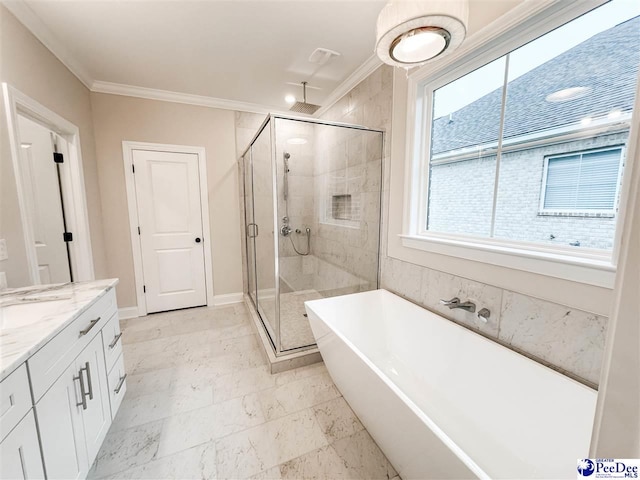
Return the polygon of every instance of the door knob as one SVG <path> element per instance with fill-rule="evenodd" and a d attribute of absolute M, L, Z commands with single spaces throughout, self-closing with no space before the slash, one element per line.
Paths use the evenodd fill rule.
<path fill-rule="evenodd" d="M 200 243 L 201 242 L 201 238 L 197 237 L 195 240 L 196 243 Z"/>

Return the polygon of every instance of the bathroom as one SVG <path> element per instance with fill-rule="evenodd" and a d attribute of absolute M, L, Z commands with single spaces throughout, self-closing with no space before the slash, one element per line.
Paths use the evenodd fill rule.
<path fill-rule="evenodd" d="M 147 2 L 3 0 L 0 6 L 0 110 L 0 348 L 2 360 L 0 478 L 571 478 L 591 475 L 604 459 L 622 459 L 629 469 L 640 463 L 640 207 L 639 124 L 640 6 L 630 0 L 533 1 L 511 0 L 383 1 L 221 1 Z"/>

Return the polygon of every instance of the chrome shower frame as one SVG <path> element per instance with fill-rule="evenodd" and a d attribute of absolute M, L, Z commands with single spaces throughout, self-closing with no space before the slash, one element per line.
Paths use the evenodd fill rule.
<path fill-rule="evenodd" d="M 380 176 L 383 180 L 384 170 L 384 147 L 386 140 L 386 134 L 384 130 L 365 127 L 360 125 L 322 120 L 313 118 L 279 114 L 268 114 L 250 141 L 248 145 L 238 158 L 238 162 L 243 162 L 247 155 L 253 169 L 252 146 L 268 126 L 271 150 L 271 168 L 273 195 L 273 233 L 279 233 L 279 221 L 278 200 L 276 142 L 276 120 L 280 119 L 333 127 L 352 129 L 381 134 L 380 151 L 381 166 Z M 316 343 L 283 351 L 281 342 L 280 321 L 280 260 L 279 243 L 276 236 L 274 240 L 274 265 L 275 303 L 275 331 L 273 337 L 269 334 L 270 330 L 268 319 L 264 318 L 260 312 L 258 292 L 256 287 L 256 299 L 248 296 L 270 341 L 271 346 L 276 357 L 287 355 L 317 348 Z M 378 251 L 376 279 L 376 288 L 379 288 L 381 269 L 380 254 L 382 239 L 382 205 L 383 199 L 381 182 L 379 193 L 379 212 L 380 218 L 378 224 Z M 245 241 L 245 247 L 246 269 L 252 268 L 249 264 L 249 242 Z M 246 203 L 245 179 L 239 182 L 242 189 L 242 200 Z M 247 239 L 247 209 L 245 204 L 245 222 L 242 229 Z M 245 288 L 251 292 L 250 276 L 247 271 Z M 255 261 L 254 279 L 257 279 L 257 257 Z M 243 164 L 243 173 L 247 165 Z M 284 165 L 289 164 L 287 158 Z"/>

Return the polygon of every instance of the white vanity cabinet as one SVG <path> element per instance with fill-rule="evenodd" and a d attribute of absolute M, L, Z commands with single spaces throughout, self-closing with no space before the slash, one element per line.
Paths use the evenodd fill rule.
<path fill-rule="evenodd" d="M 88 471 L 88 458 L 86 446 L 84 439 L 84 428 L 82 420 L 82 407 L 79 403 L 81 394 L 78 383 L 75 363 L 67 369 L 47 392 L 37 405 L 38 419 L 44 462 L 47 466 L 48 478 L 56 478 L 75 479 L 84 478 Z"/>
<path fill-rule="evenodd" d="M 29 410 L 29 412 L 8 435 L 4 438 L 0 444 L 0 478 L 5 479 L 43 479 L 44 475 L 43 466 L 37 432 L 34 418 L 33 411 Z"/>
<path fill-rule="evenodd" d="M 0 383 L 0 479 L 43 479 L 44 475 L 37 430 L 33 412 L 28 378 L 26 366 L 23 364 Z"/>
<path fill-rule="evenodd" d="M 44 342 L 21 364 L 0 382 L 0 433 L 1 479 L 55 479 L 84 479 L 100 449 L 126 390 L 120 331 L 114 289 L 110 288 L 83 306 L 81 314 L 75 315 Z"/>
<path fill-rule="evenodd" d="M 84 478 L 97 454 L 111 423 L 111 412 L 101 335 L 97 335 L 53 385 L 36 405 L 45 466 L 48 478 L 57 479 Z"/>

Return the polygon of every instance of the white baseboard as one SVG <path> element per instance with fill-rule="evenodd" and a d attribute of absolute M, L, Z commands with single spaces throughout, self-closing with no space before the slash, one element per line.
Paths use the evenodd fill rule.
<path fill-rule="evenodd" d="M 119 308 L 118 311 L 119 319 L 121 320 L 140 317 L 139 316 L 138 308 L 139 307 L 136 306 L 132 307 L 127 307 Z"/>
<path fill-rule="evenodd" d="M 213 305 L 216 306 L 239 303 L 243 302 L 244 295 L 241 291 L 237 293 L 225 294 L 218 295 L 214 295 L 213 301 Z"/>

